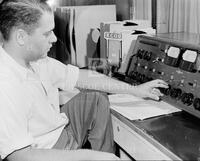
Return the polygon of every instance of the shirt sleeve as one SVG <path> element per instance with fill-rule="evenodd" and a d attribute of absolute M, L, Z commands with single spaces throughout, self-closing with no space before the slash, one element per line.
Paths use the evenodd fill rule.
<path fill-rule="evenodd" d="M 46 64 L 47 66 L 47 71 L 40 70 L 40 72 L 44 72 L 40 75 L 45 75 L 44 71 L 45 72 L 47 72 L 54 87 L 59 88 L 63 90 L 73 90 L 78 80 L 79 76 L 79 68 L 75 66 L 71 65 L 70 64 L 66 65 L 55 59 L 48 57 L 47 58 L 43 64 Z"/>
<path fill-rule="evenodd" d="M 33 143 L 33 139 L 30 135 L 28 131 L 28 113 L 29 109 L 28 104 L 28 99 L 23 97 L 22 93 L 23 91 L 18 90 L 20 89 L 19 84 L 15 83 L 0 82 L 0 88 L 1 86 L 0 95 L 0 147 L 0 155 L 2 159 L 3 159 L 10 154 L 15 151 L 31 145 Z"/>

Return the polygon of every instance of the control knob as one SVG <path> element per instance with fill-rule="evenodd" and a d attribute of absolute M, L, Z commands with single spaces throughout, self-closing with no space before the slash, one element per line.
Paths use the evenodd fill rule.
<path fill-rule="evenodd" d="M 131 78 L 135 79 L 136 77 L 136 72 L 132 71 L 131 71 L 129 75 Z"/>
<path fill-rule="evenodd" d="M 162 94 L 163 93 L 165 95 L 169 95 L 171 90 L 171 85 L 168 85 L 168 88 L 158 88 Z"/>
<path fill-rule="evenodd" d="M 152 53 L 153 52 L 148 52 L 147 50 L 144 54 L 143 58 L 148 61 L 151 59 Z"/>
<path fill-rule="evenodd" d="M 192 104 L 194 99 L 194 95 L 191 93 L 184 93 L 181 98 L 181 100 L 183 103 L 184 104 L 185 104 L 189 106 Z"/>
<path fill-rule="evenodd" d="M 170 95 L 172 98 L 176 98 L 179 99 L 182 93 L 182 90 L 179 88 L 174 88 L 170 90 Z"/>
<path fill-rule="evenodd" d="M 137 53 L 137 58 L 138 56 L 141 60 L 143 57 L 143 53 L 145 52 L 141 49 L 139 49 Z"/>
<path fill-rule="evenodd" d="M 200 111 L 200 98 L 195 98 L 194 102 L 193 103 L 194 108 Z"/>

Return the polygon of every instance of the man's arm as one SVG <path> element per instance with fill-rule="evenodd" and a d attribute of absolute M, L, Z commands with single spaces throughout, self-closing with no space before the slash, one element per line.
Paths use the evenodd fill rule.
<path fill-rule="evenodd" d="M 111 93 L 128 94 L 134 95 L 139 97 L 146 98 L 146 97 L 151 98 L 157 100 L 160 98 L 158 97 L 163 95 L 162 94 L 157 88 L 158 87 L 164 88 L 168 88 L 168 87 L 167 83 L 162 80 L 157 79 L 146 83 L 140 84 L 142 85 L 133 86 L 127 83 L 111 78 L 105 75 L 94 71 L 81 69 L 79 73 L 79 78 L 77 82 L 76 87 L 86 89 L 91 89 L 98 90 Z"/>
<path fill-rule="evenodd" d="M 114 155 L 115 154 L 109 153 L 96 151 L 83 149 L 79 150 L 67 150 L 49 149 L 33 149 L 29 147 L 26 147 L 26 148 L 18 150 L 9 155 L 7 158 L 8 161 L 73 161 L 100 160 L 121 160 Z"/>

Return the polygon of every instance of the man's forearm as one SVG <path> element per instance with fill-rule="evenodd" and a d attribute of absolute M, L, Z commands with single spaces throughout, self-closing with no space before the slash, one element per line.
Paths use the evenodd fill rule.
<path fill-rule="evenodd" d="M 98 73 L 94 71 L 86 70 L 80 70 L 80 78 L 78 82 L 76 87 L 85 89 L 89 89 L 98 90 L 111 93 L 120 93 L 124 94 L 133 92 L 134 90 L 132 89 L 136 87 L 130 85 L 127 83 L 120 81 L 117 80 L 109 77 L 103 74 Z"/>
<path fill-rule="evenodd" d="M 74 161 L 97 160 L 118 160 L 118 158 L 113 154 L 104 152 L 100 152 L 91 150 L 82 150 L 84 149 L 76 150 L 66 150 L 48 149 L 33 149 L 29 147 L 28 148 L 22 149 L 14 152 L 10 155 L 7 157 L 8 161 Z"/>
<path fill-rule="evenodd" d="M 162 80 L 159 79 L 150 81 L 136 86 L 128 85 L 130 84 L 114 79 L 102 74 L 98 73 L 94 71 L 86 70 L 80 70 L 79 78 L 77 83 L 77 87 L 87 89 L 91 89 L 98 90 L 111 93 L 125 94 L 129 94 L 144 98 L 151 98 L 157 100 L 159 100 L 159 97 L 163 95 L 159 90 L 158 88 L 168 88 L 168 84 Z"/>

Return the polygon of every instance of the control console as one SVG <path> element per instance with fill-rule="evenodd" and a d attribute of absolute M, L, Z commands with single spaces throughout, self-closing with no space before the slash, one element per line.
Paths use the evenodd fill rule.
<path fill-rule="evenodd" d="M 124 80 L 130 83 L 137 84 L 145 83 L 145 82 L 156 79 L 161 79 L 165 81 L 169 84 L 169 89 L 164 89 L 160 88 L 160 90 L 164 95 L 162 99 L 170 104 L 174 105 L 176 107 L 186 111 L 200 118 L 200 51 L 199 36 L 195 35 L 179 33 L 175 33 L 171 34 L 162 34 L 154 36 L 140 35 L 137 40 L 134 46 L 131 46 L 129 53 L 130 57 L 125 74 Z"/>

